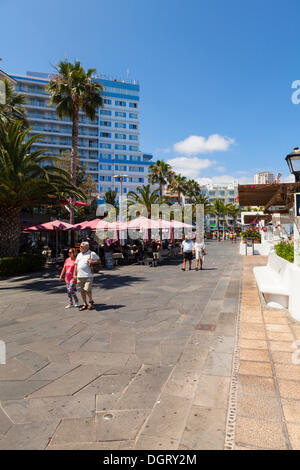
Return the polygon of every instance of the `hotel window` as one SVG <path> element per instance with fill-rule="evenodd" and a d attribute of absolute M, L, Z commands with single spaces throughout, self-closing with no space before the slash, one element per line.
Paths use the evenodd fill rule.
<path fill-rule="evenodd" d="M 126 112 L 117 112 L 116 110 L 115 115 L 115 116 L 120 117 L 126 117 Z"/>
<path fill-rule="evenodd" d="M 100 158 L 102 158 L 104 160 L 109 160 L 111 158 L 111 154 L 100 154 Z"/>
<path fill-rule="evenodd" d="M 100 121 L 100 125 L 103 126 L 111 127 L 111 122 L 107 121 Z"/>
<path fill-rule="evenodd" d="M 118 139 L 126 139 L 126 134 L 115 134 L 115 138 Z"/>
<path fill-rule="evenodd" d="M 129 107 L 136 108 L 137 108 L 137 103 L 130 102 L 129 105 Z"/>
<path fill-rule="evenodd" d="M 120 171 L 127 171 L 127 166 L 125 165 L 115 165 L 115 170 Z"/>
<path fill-rule="evenodd" d="M 107 99 L 103 99 L 103 103 L 105 104 L 109 104 L 110 105 L 111 104 L 111 100 Z"/>
<path fill-rule="evenodd" d="M 129 117 L 134 119 L 138 119 L 138 114 L 134 113 L 130 113 L 129 116 Z"/>
<path fill-rule="evenodd" d="M 111 111 L 109 110 L 100 110 L 100 114 L 102 115 L 106 115 L 111 116 Z"/>
<path fill-rule="evenodd" d="M 106 138 L 110 138 L 111 136 L 111 134 L 106 132 L 100 132 L 100 136 Z"/>
<path fill-rule="evenodd" d="M 139 127 L 135 124 L 129 124 L 129 128 L 132 129 L 136 129 Z"/>
<path fill-rule="evenodd" d="M 116 128 L 126 128 L 126 124 L 124 123 L 116 122 L 115 125 Z"/>
<path fill-rule="evenodd" d="M 129 150 L 134 151 L 138 151 L 138 146 L 129 146 Z"/>
<path fill-rule="evenodd" d="M 104 164 L 100 164 L 100 167 L 99 165 L 100 170 L 111 171 L 111 167 L 112 169 L 111 165 Z"/>
<path fill-rule="evenodd" d="M 115 154 L 116 159 L 124 161 L 122 160 L 126 160 L 126 155 Z"/>
<path fill-rule="evenodd" d="M 116 144 L 115 147 L 115 149 L 122 150 L 126 150 L 126 145 L 122 145 Z"/>
<path fill-rule="evenodd" d="M 129 140 L 138 140 L 138 136 L 136 135 L 129 135 Z"/>
<path fill-rule="evenodd" d="M 107 148 L 107 149 L 111 148 L 111 144 L 101 143 L 100 144 L 100 148 Z"/>
<path fill-rule="evenodd" d="M 125 101 L 121 101 L 117 100 L 119 101 L 115 101 L 115 105 L 117 106 L 121 106 L 125 107 L 126 106 L 126 102 Z"/>

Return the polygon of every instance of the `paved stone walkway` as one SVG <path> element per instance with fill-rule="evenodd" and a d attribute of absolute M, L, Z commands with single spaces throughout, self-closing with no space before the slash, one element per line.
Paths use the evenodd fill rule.
<path fill-rule="evenodd" d="M 5 341 L 7 346 L 7 364 L 0 367 L 0 449 L 223 449 L 231 371 L 242 267 L 242 259 L 238 254 L 238 244 L 209 242 L 204 271 L 181 272 L 178 262 L 155 268 L 140 266 L 126 266 L 97 276 L 94 293 L 97 304 L 96 310 L 80 312 L 76 309 L 65 310 L 66 296 L 64 287 L 50 274 L 28 276 L 0 281 L 0 339 Z"/>
<path fill-rule="evenodd" d="M 300 449 L 300 342 L 299 342 L 299 355 L 293 342 L 300 339 L 300 323 L 293 320 L 287 311 L 267 308 L 260 300 L 253 272 L 253 266 L 266 264 L 268 258 L 260 256 L 244 257 L 243 283 L 242 290 L 240 336 L 239 344 L 240 348 L 240 360 L 238 380 L 238 395 L 235 449 Z M 298 364 L 293 363 L 293 353 L 294 357 Z"/>

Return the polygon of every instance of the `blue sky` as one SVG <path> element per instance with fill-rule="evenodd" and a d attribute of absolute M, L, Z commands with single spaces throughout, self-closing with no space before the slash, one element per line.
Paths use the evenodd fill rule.
<path fill-rule="evenodd" d="M 138 79 L 141 86 L 141 150 L 168 161 L 185 174 L 208 181 L 220 181 L 235 178 L 242 182 L 252 181 L 254 172 L 266 170 L 283 173 L 283 180 L 289 176 L 284 157 L 295 146 L 300 144 L 300 106 L 292 103 L 292 81 L 300 79 L 299 0 L 253 0 L 247 2 L 239 0 L 124 0 L 103 1 L 55 0 L 44 2 L 36 0 L 0 0 L 0 46 L 1 68 L 7 72 L 24 73 L 28 70 L 48 72 L 62 58 L 79 59 L 85 67 L 95 67 L 97 72 L 126 79 L 126 71 L 130 68 L 130 77 Z"/>

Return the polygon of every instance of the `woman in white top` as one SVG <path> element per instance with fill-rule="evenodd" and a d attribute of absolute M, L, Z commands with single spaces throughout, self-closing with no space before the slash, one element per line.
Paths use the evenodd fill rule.
<path fill-rule="evenodd" d="M 199 261 L 200 259 L 200 270 L 202 270 L 203 262 L 204 257 L 206 253 L 206 249 L 204 241 L 201 241 L 199 235 L 197 235 L 196 238 L 194 246 L 194 250 L 196 255 L 196 271 L 198 271 Z"/>

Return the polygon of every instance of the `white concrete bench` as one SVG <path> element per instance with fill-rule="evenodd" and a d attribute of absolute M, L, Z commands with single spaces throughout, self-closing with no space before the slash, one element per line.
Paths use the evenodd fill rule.
<path fill-rule="evenodd" d="M 276 252 L 271 252 L 268 258 L 268 262 L 267 266 L 262 266 L 254 267 L 253 269 L 258 288 L 263 294 L 266 301 L 267 305 L 277 308 L 285 308 L 289 310 L 292 316 L 296 319 L 300 319 L 300 269 L 293 264 L 276 255 Z"/>

